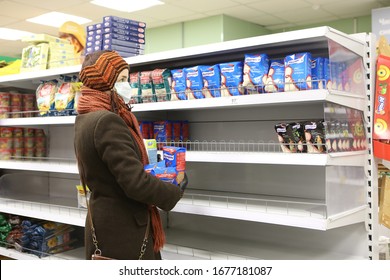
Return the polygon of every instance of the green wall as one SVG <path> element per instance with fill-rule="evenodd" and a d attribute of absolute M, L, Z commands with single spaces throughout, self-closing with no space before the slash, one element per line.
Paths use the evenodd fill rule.
<path fill-rule="evenodd" d="M 276 30 L 268 30 L 262 26 L 225 15 L 218 15 L 200 19 L 154 28 L 150 28 L 146 30 L 146 46 L 145 53 L 150 53 L 175 49 L 225 41 L 282 32 L 322 26 L 329 26 L 345 33 L 349 34 L 367 32 L 371 32 L 371 15 L 316 24 L 299 26 L 292 28 L 288 28 Z"/>

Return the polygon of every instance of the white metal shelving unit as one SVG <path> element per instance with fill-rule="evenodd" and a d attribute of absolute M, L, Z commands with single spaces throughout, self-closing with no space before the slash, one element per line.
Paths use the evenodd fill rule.
<path fill-rule="evenodd" d="M 183 259 L 364 259 L 376 258 L 370 250 L 366 225 L 369 221 L 365 187 L 367 163 L 371 156 L 365 150 L 330 154 L 285 154 L 277 152 L 276 137 L 272 132 L 274 123 L 285 120 L 323 118 L 326 103 L 333 103 L 366 112 L 367 104 L 366 97 L 335 90 L 312 90 L 303 92 L 276 93 L 205 99 L 142 104 L 135 104 L 133 110 L 141 120 L 186 119 L 190 120 L 191 138 L 200 140 L 191 142 L 186 155 L 190 185 L 184 197 L 170 213 L 164 213 L 168 242 L 163 252 L 164 258 Z M 16 193 L 11 192 L 0 196 L 0 211 L 15 214 L 61 222 L 84 227 L 86 210 L 77 208 L 75 184 L 78 172 L 73 152 L 73 132 L 74 116 L 64 117 L 44 117 L 9 119 L 0 119 L 0 126 L 20 126 L 43 127 L 49 134 L 50 153 L 47 159 L 35 160 L 0 160 L 0 168 L 7 174 L 27 173 L 31 176 L 46 176 L 48 192 L 25 192 L 19 187 Z M 131 66 L 131 71 L 140 71 L 158 68 L 176 68 L 238 60 L 242 60 L 244 54 L 258 52 L 267 53 L 272 57 L 281 57 L 296 52 L 309 51 L 316 55 L 329 55 L 329 41 L 333 41 L 345 48 L 344 57 L 350 53 L 363 57 L 367 50 L 365 41 L 327 27 L 282 33 L 133 57 L 126 59 Z M 39 80 L 55 78 L 63 74 L 76 74 L 80 69 L 80 65 L 64 68 L 40 71 L 0 77 L 0 87 L 13 87 L 35 90 Z M 241 143 L 241 139 L 251 150 L 221 150 L 217 148 L 230 143 Z M 30 258 L 19 252 L 0 248 L 0 254 L 19 259 Z M 343 201 L 334 198 L 344 199 L 356 187 L 359 193 L 352 195 L 352 206 L 344 208 Z M 84 254 L 77 254 L 66 258 L 82 258 Z"/>

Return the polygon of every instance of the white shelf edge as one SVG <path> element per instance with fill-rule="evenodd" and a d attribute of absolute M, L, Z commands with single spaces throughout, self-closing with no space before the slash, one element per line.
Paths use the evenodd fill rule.
<path fill-rule="evenodd" d="M 33 202 L 21 201 L 10 199 L 6 199 L 6 202 L 0 200 L 0 212 L 23 216 L 36 218 L 44 220 L 53 221 L 71 225 L 80 226 L 85 227 L 85 220 L 87 211 L 85 209 L 74 207 L 69 207 L 58 205 L 53 205 L 45 203 L 37 203 Z"/>
<path fill-rule="evenodd" d="M 49 117 L 38 117 L 20 118 L 16 118 L 0 119 L 0 125 L 3 126 L 19 126 L 40 125 L 71 125 L 75 123 L 75 120 L 76 116 L 51 116 Z"/>
<path fill-rule="evenodd" d="M 384 160 L 383 159 L 379 161 L 388 169 L 390 169 L 390 161 Z"/>
<path fill-rule="evenodd" d="M 84 251 L 84 247 L 77 248 L 72 250 L 52 255 L 40 258 L 38 256 L 28 253 L 24 252 L 20 252 L 15 249 L 9 248 L 0 247 L 0 255 L 14 259 L 19 260 L 78 260 L 83 259 L 84 255 L 85 255 Z"/>
<path fill-rule="evenodd" d="M 78 168 L 76 163 L 66 162 L 49 162 L 37 160 L 36 161 L 32 160 L 0 160 L 0 168 L 2 169 L 21 170 L 30 171 L 51 172 L 55 172 L 71 174 L 78 174 Z"/>
<path fill-rule="evenodd" d="M 330 154 L 312 154 L 304 153 L 300 154 L 296 153 L 260 152 L 218 152 L 212 151 L 198 152 L 186 151 L 186 161 L 191 162 L 205 162 L 228 163 L 242 163 L 263 164 L 292 165 L 327 166 L 331 165 L 344 166 L 365 166 L 366 151 L 346 152 Z"/>
<path fill-rule="evenodd" d="M 302 228 L 325 231 L 329 229 L 353 224 L 365 221 L 366 210 L 367 206 L 363 206 L 344 213 L 340 213 L 337 219 L 306 216 L 295 216 L 291 214 L 281 214 L 267 213 L 244 210 L 212 207 L 206 206 L 185 204 L 179 202 L 172 210 L 172 212 L 191 214 L 202 215 L 223 218 L 234 219 L 271 224 Z M 280 212 L 285 212 L 288 210 L 280 208 Z M 278 212 L 274 208 L 273 212 Z"/>

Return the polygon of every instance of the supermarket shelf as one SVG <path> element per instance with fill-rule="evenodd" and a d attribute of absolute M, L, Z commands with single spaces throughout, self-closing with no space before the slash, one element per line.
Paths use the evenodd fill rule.
<path fill-rule="evenodd" d="M 23 170 L 29 171 L 52 172 L 56 172 L 72 174 L 78 174 L 78 168 L 75 160 L 70 159 L 66 160 L 45 159 L 39 160 L 40 159 L 34 160 L 0 160 L 0 169 Z"/>
<path fill-rule="evenodd" d="M 265 164 L 301 165 L 312 166 L 327 166 L 331 165 L 346 166 L 364 166 L 367 152 L 366 151 L 346 152 L 327 154 L 287 153 L 269 152 L 235 152 L 231 151 L 227 152 L 205 151 L 196 151 L 198 152 L 186 151 L 186 161 L 191 162 L 208 162 L 231 163 L 242 163 Z"/>
<path fill-rule="evenodd" d="M 341 105 L 357 109 L 362 111 L 365 110 L 365 99 L 342 92 L 323 90 L 306 90 L 308 91 L 288 92 L 279 92 L 264 94 L 258 94 L 223 97 L 186 100 L 162 102 L 158 102 L 134 104 L 132 111 L 135 112 L 177 110 L 204 109 L 239 107 L 253 107 L 283 105 L 299 103 L 316 103 L 328 101 Z"/>
<path fill-rule="evenodd" d="M 307 259 L 316 260 L 341 260 L 352 259 L 365 259 L 361 256 L 346 255 L 322 250 L 319 252 L 314 249 L 308 248 L 289 246 L 283 246 L 283 245 L 258 242 L 237 238 L 231 238 L 221 235 L 208 234 L 199 232 L 193 232 L 185 230 L 180 230 L 168 228 L 166 231 L 167 243 L 170 245 L 167 251 L 179 252 L 179 256 L 167 255 L 171 259 L 188 259 L 188 257 L 203 259 L 237 259 L 244 258 L 248 259 L 291 260 Z M 202 254 L 204 251 L 213 253 L 209 255 Z M 191 244 L 192 248 L 185 247 L 185 244 Z M 234 251 L 234 255 L 229 253 Z"/>
<path fill-rule="evenodd" d="M 75 122 L 75 116 L 52 116 L 48 117 L 38 117 L 18 118 L 14 118 L 0 119 L 0 125 L 3 126 L 19 126 L 40 125 L 73 125 Z"/>
<path fill-rule="evenodd" d="M 19 194 L 14 196 L 2 197 L 0 199 L 0 212 L 3 212 L 11 214 L 24 216 L 57 222 L 84 227 L 85 223 L 86 213 L 87 213 L 86 209 L 76 207 L 78 202 L 71 199 L 61 198 L 54 198 L 46 196 Z"/>
<path fill-rule="evenodd" d="M 220 193 L 200 191 L 192 192 L 189 189 L 172 211 L 174 212 L 210 216 L 222 218 L 234 219 L 296 227 L 325 231 L 334 228 L 362 222 L 364 221 L 366 216 L 367 206 L 365 205 L 328 217 L 326 213 L 326 207 L 325 202 L 291 198 L 266 197 L 257 195 L 240 195 L 236 193 Z"/>
<path fill-rule="evenodd" d="M 77 248 L 72 250 L 61 253 L 56 254 L 54 255 L 50 255 L 40 258 L 37 256 L 33 254 L 22 252 L 20 252 L 14 249 L 9 249 L 2 247 L 0 247 L 0 255 L 2 255 L 13 259 L 20 260 L 77 260 L 84 259 L 84 247 Z"/>
<path fill-rule="evenodd" d="M 381 163 L 388 169 L 390 169 L 390 161 L 385 160 L 381 160 Z"/>
<path fill-rule="evenodd" d="M 288 104 L 293 105 L 297 103 L 315 103 L 329 101 L 341 105 L 361 110 L 365 110 L 365 99 L 354 96 L 348 95 L 342 92 L 336 93 L 326 90 L 307 90 L 309 91 L 293 92 L 286 93 L 282 92 L 264 94 L 244 95 L 227 97 L 199 99 L 175 101 L 159 102 L 134 104 L 132 111 L 135 112 L 162 111 L 173 110 L 191 110 L 223 108 L 240 107 L 247 107 L 272 106 L 284 104 Z M 48 117 L 11 118 L 4 119 L 0 119 L 0 125 L 3 126 L 60 125 L 73 125 L 75 121 L 76 116 L 52 116 Z"/>

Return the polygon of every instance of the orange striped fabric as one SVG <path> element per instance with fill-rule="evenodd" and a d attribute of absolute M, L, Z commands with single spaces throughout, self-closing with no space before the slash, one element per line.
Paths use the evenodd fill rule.
<path fill-rule="evenodd" d="M 90 54 L 86 57 L 79 75 L 80 80 L 83 84 L 83 85 L 92 89 L 103 91 L 107 91 L 112 89 L 121 71 L 130 67 L 125 60 L 115 51 L 103 51 L 94 64 L 90 65 L 87 65 L 93 56 L 100 54 L 98 53 L 94 53 Z"/>

